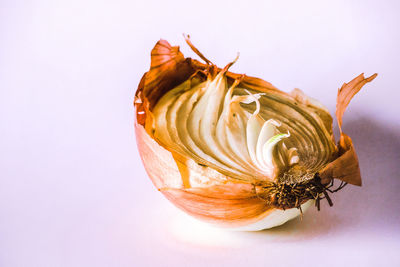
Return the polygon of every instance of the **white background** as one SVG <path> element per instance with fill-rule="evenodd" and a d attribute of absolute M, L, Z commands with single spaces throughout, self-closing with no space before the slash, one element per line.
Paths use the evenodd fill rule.
<path fill-rule="evenodd" d="M 400 22 L 398 1 L 150 1 L 34 1 L 0 0 L 0 267 L 29 266 L 292 266 L 394 266 L 400 263 L 400 109 L 399 105 Z M 190 33 L 194 44 L 212 61 L 223 66 L 241 52 L 240 60 L 232 67 L 233 71 L 263 78 L 285 91 L 298 87 L 311 96 L 318 99 L 334 112 L 337 88 L 364 71 L 367 76 L 376 72 L 380 75 L 356 96 L 344 117 L 344 131 L 352 137 L 360 160 L 364 185 L 360 188 L 348 186 L 333 197 L 334 207 L 330 208 L 324 203 L 321 213 L 314 210 L 307 212 L 303 220 L 297 219 L 279 228 L 257 233 L 233 233 L 207 227 L 191 220 L 171 205 L 153 186 L 144 171 L 136 147 L 133 129 L 133 96 L 140 78 L 149 67 L 151 49 L 161 37 L 180 47 L 185 56 L 195 56 L 184 43 L 182 33 Z"/>

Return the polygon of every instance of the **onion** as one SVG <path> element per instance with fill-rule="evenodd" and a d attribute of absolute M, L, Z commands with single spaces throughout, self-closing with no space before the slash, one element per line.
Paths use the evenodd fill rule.
<path fill-rule="evenodd" d="M 320 200 L 324 198 L 332 205 L 329 194 L 337 191 L 347 184 L 362 186 L 358 160 L 351 139 L 342 132 L 342 118 L 345 110 L 353 96 L 368 82 L 372 81 L 377 74 L 365 79 L 363 73 L 338 90 L 336 113 L 340 131 L 340 141 L 335 144 L 332 128 L 332 117 L 322 104 L 296 89 L 290 93 L 282 92 L 268 82 L 257 78 L 232 73 L 227 70 L 235 61 L 220 69 L 200 53 L 186 36 L 186 42 L 205 63 L 183 56 L 178 47 L 173 47 L 165 40 L 158 41 L 151 53 L 151 68 L 144 75 L 137 90 L 134 103 L 136 110 L 135 129 L 138 147 L 145 169 L 156 187 L 175 205 L 194 217 L 207 222 L 237 230 L 259 230 L 277 226 L 297 216 L 314 203 L 319 210 Z M 333 191 L 332 186 L 335 178 L 342 183 Z"/>

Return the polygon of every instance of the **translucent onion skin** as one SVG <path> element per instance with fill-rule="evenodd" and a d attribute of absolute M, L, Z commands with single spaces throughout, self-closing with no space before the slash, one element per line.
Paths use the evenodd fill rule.
<path fill-rule="evenodd" d="M 259 230 L 279 225 L 299 215 L 300 211 L 297 208 L 282 210 L 260 198 L 257 192 L 257 181 L 242 180 L 232 176 L 228 173 L 203 164 L 164 145 L 155 139 L 151 127 L 154 117 L 152 110 L 160 98 L 167 92 L 187 80 L 197 72 L 204 72 L 217 73 L 221 70 L 209 61 L 188 41 L 193 50 L 204 60 L 206 64 L 183 56 L 178 47 L 172 47 L 166 40 L 159 40 L 151 52 L 151 68 L 142 78 L 135 95 L 135 131 L 138 148 L 145 168 L 154 185 L 175 205 L 189 214 L 203 221 L 225 227 L 241 230 Z M 373 80 L 377 74 L 365 79 L 363 73 L 338 90 L 336 115 L 340 126 L 340 140 L 328 162 L 317 171 L 323 184 L 328 184 L 335 178 L 350 184 L 361 186 L 361 176 L 357 157 L 351 139 L 343 133 L 341 127 L 343 114 L 352 97 L 361 89 L 364 84 Z M 314 100 L 307 97 L 298 90 L 289 94 L 281 91 L 268 82 L 258 78 L 227 72 L 226 76 L 230 84 L 240 78 L 240 87 L 282 97 L 311 109 L 317 113 L 321 122 L 334 140 L 332 129 L 332 118 L 324 107 Z M 313 200 L 301 202 L 304 210 Z"/>

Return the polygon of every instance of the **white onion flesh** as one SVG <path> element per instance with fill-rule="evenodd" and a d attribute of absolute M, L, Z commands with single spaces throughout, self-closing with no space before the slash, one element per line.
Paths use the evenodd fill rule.
<path fill-rule="evenodd" d="M 254 223 L 239 227 L 230 228 L 230 230 L 235 231 L 258 231 L 275 227 L 282 225 L 288 221 L 293 219 L 300 215 L 301 213 L 300 209 L 296 208 L 290 208 L 292 209 L 283 210 L 277 209 L 272 212 L 262 219 Z M 310 207 L 311 207 L 315 200 L 309 200 L 300 206 L 303 213 Z"/>

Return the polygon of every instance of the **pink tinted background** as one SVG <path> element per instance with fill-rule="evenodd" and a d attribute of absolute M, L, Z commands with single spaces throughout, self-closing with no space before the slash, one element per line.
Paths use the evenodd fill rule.
<path fill-rule="evenodd" d="M 0 8 L 0 266 L 281 266 L 347 266 L 392 266 L 399 264 L 400 238 L 400 114 L 399 102 L 400 22 L 398 1 L 297 1 L 198 1 L 194 2 L 162 1 L 23 1 L 1 0 Z M 359 156 L 364 182 L 363 188 L 349 186 L 333 196 L 334 207 L 330 208 L 324 203 L 321 213 L 311 208 L 302 221 L 297 219 L 279 228 L 256 233 L 227 232 L 195 222 L 176 209 L 154 188 L 143 169 L 136 147 L 133 128 L 133 96 L 141 76 L 149 68 L 151 48 L 159 38 L 167 39 L 171 44 L 180 45 L 184 55 L 195 56 L 184 43 L 182 33 L 192 34 L 192 40 L 205 55 L 221 66 L 233 59 L 240 50 L 241 57 L 231 70 L 264 78 L 286 92 L 298 86 L 310 96 L 319 99 L 334 113 L 337 88 L 363 71 L 368 75 L 378 72 L 379 76 L 356 96 L 345 115 L 344 130 L 352 137 Z"/>

